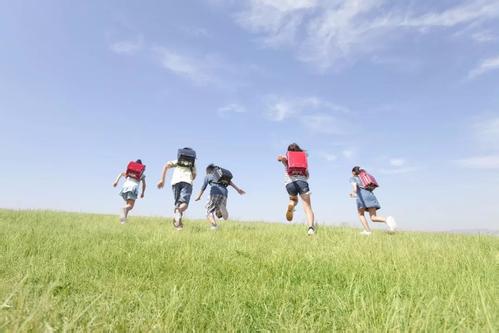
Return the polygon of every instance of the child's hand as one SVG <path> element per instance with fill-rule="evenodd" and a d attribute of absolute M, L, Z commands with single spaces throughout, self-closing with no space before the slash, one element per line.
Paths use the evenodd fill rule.
<path fill-rule="evenodd" d="M 247 192 L 243 191 L 245 190 L 239 189 L 236 191 L 241 195 L 245 194 Z"/>
<path fill-rule="evenodd" d="M 160 189 L 162 189 L 164 186 L 164 181 L 159 181 L 157 184 L 157 188 Z"/>
<path fill-rule="evenodd" d="M 199 195 L 195 200 L 195 201 L 199 201 L 201 198 Z"/>
<path fill-rule="evenodd" d="M 286 159 L 286 157 L 282 155 L 278 155 L 277 160 L 279 162 L 281 162 Z"/>
<path fill-rule="evenodd" d="M 117 186 L 118 182 L 114 182 L 112 186 L 115 187 Z"/>
<path fill-rule="evenodd" d="M 356 198 L 357 196 L 358 195 L 354 192 L 352 192 L 349 194 L 351 198 Z"/>
<path fill-rule="evenodd" d="M 144 198 L 144 193 L 142 193 L 141 196 L 141 198 Z"/>

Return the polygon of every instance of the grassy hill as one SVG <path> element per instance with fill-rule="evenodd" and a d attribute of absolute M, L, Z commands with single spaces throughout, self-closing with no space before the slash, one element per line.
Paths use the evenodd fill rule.
<path fill-rule="evenodd" d="M 307 237 L 305 226 L 226 222 L 215 232 L 205 222 L 187 221 L 185 230 L 178 232 L 172 228 L 169 219 L 131 217 L 127 225 L 119 225 L 116 216 L 49 212 L 0 210 L 0 331 L 50 331 L 54 330 L 115 331 L 419 331 L 498 331 L 499 238 L 492 236 L 419 233 L 401 233 L 394 235 L 378 232 L 367 238 L 348 228 L 321 228 L 315 237 Z"/>

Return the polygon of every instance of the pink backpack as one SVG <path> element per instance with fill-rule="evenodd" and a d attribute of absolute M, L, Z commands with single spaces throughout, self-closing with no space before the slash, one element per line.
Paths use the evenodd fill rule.
<path fill-rule="evenodd" d="M 374 176 L 371 175 L 364 170 L 362 168 L 358 176 L 360 180 L 362 185 L 361 187 L 367 190 L 372 191 L 379 186 Z"/>

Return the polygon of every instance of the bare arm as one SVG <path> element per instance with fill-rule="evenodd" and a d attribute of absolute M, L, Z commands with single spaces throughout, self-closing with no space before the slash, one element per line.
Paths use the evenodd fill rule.
<path fill-rule="evenodd" d="M 236 186 L 238 185 L 234 184 L 231 180 L 230 185 L 231 186 L 241 195 L 245 194 L 246 192 L 238 187 Z"/>
<path fill-rule="evenodd" d="M 204 192 L 204 190 L 201 190 L 198 195 L 195 199 L 195 201 L 199 201 L 201 198 Z"/>
<path fill-rule="evenodd" d="M 144 177 L 141 181 L 142 181 L 142 189 L 141 198 L 144 198 L 144 196 L 146 188 L 146 182 Z"/>
<path fill-rule="evenodd" d="M 287 166 L 287 157 L 284 155 L 278 155 L 277 157 L 277 161 L 282 163 L 286 168 Z"/>
<path fill-rule="evenodd" d="M 160 180 L 157 184 L 158 189 L 160 189 L 164 187 L 164 184 L 167 172 L 169 168 L 170 168 L 169 163 L 166 163 L 163 168 L 162 173 Z"/>
<path fill-rule="evenodd" d="M 359 186 L 355 183 L 352 183 L 352 192 L 350 193 L 350 197 L 356 197 L 357 195 L 357 186 Z"/>
<path fill-rule="evenodd" d="M 116 187 L 118 183 L 121 178 L 121 177 L 125 177 L 126 175 L 126 173 L 125 172 L 121 172 L 117 177 L 113 183 L 113 187 Z"/>

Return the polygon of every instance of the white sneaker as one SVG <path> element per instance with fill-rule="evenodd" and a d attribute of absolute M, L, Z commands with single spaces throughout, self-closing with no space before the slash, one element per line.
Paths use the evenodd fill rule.
<path fill-rule="evenodd" d="M 394 232 L 396 230 L 397 226 L 397 224 L 395 220 L 392 216 L 388 216 L 386 220 L 386 223 L 390 231 L 390 232 Z"/>
<path fill-rule="evenodd" d="M 310 236 L 315 235 L 315 231 L 313 227 L 309 227 L 307 234 Z"/>
<path fill-rule="evenodd" d="M 126 218 L 122 217 L 120 217 L 120 224 L 126 224 L 127 221 Z"/>
<path fill-rule="evenodd" d="M 211 224 L 211 230 L 217 230 L 218 229 L 218 225 L 216 224 Z"/>
<path fill-rule="evenodd" d="M 371 231 L 363 230 L 361 233 L 360 231 L 360 235 L 369 236 L 373 233 Z"/>
<path fill-rule="evenodd" d="M 182 215 L 177 209 L 174 212 L 174 218 L 175 224 L 179 225 L 181 221 Z"/>

